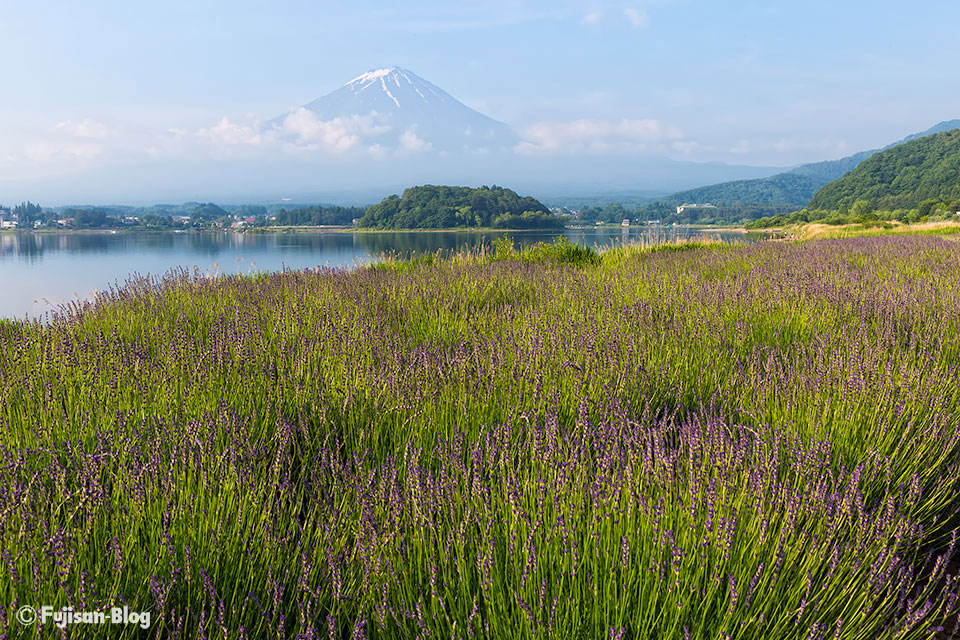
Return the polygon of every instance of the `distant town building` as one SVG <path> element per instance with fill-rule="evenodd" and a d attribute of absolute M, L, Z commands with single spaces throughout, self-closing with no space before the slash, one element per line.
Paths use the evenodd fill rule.
<path fill-rule="evenodd" d="M 683 214 L 686 210 L 695 209 L 716 209 L 717 207 L 709 203 L 701 204 L 692 204 L 684 203 L 676 208 L 677 214 Z"/>

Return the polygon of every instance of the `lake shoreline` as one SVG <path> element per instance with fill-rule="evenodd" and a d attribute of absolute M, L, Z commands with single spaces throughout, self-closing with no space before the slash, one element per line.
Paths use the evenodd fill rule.
<path fill-rule="evenodd" d="M 71 230 L 0 234 L 0 266 L 7 280 L 0 301 L 0 316 L 19 317 L 44 311 L 48 307 L 35 301 L 45 298 L 55 303 L 86 297 L 116 281 L 123 281 L 132 273 L 161 275 L 179 267 L 200 268 L 200 272 L 241 273 L 311 268 L 321 265 L 352 268 L 357 263 L 367 263 L 384 255 L 401 257 L 452 251 L 489 249 L 496 239 L 509 235 L 518 249 L 538 243 L 551 244 L 555 238 L 564 237 L 584 247 L 665 242 L 692 236 L 735 242 L 751 242 L 762 236 L 690 228 L 652 229 L 595 227 L 547 232 L 472 230 L 401 231 L 332 229 L 261 233 L 241 233 L 224 230 L 171 232 L 138 230 Z"/>
<path fill-rule="evenodd" d="M 660 232 L 682 229 L 687 230 L 715 230 L 719 232 L 751 232 L 762 233 L 768 230 L 747 230 L 744 226 L 690 225 L 665 226 L 659 225 L 632 225 L 626 228 L 612 223 L 608 225 L 589 225 L 567 226 L 560 228 L 528 229 L 505 229 L 485 227 L 459 227 L 432 229 L 413 228 L 391 229 L 362 228 L 340 225 L 253 227 L 243 229 L 215 228 L 189 229 L 162 229 L 140 228 L 101 229 L 50 228 L 32 229 L 8 229 L 0 230 L 0 235 L 41 235 L 64 234 L 89 235 L 185 234 L 212 233 L 262 235 L 278 234 L 343 233 L 371 234 L 414 233 L 552 233 L 567 231 L 613 230 L 617 229 L 644 230 Z"/>

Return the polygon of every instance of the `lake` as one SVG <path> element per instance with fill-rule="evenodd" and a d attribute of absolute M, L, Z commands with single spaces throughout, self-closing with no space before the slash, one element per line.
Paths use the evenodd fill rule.
<path fill-rule="evenodd" d="M 358 233 L 331 232 L 244 234 L 228 232 L 190 233 L 0 233 L 0 317 L 38 317 L 64 303 L 91 298 L 97 291 L 121 284 L 132 274 L 160 275 L 176 267 L 200 268 L 201 273 L 248 273 L 258 270 L 304 269 L 318 266 L 349 267 L 372 262 L 385 253 L 404 255 L 469 248 L 476 249 L 503 234 L 462 231 L 450 232 L 416 232 Z M 672 229 L 624 228 L 612 226 L 598 229 L 509 233 L 519 245 L 527 245 L 564 235 L 579 245 L 603 247 L 628 242 L 664 242 L 680 238 L 704 236 L 731 242 L 748 242 L 760 237 L 739 232 L 682 228 Z"/>

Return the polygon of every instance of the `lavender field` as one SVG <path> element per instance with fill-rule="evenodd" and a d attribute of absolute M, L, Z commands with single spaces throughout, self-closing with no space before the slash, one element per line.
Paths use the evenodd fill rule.
<path fill-rule="evenodd" d="M 66 308 L 48 323 L 0 322 L 0 632 L 4 637 L 301 638 L 392 638 L 805 639 L 946 638 L 956 631 L 960 579 L 954 554 L 960 487 L 960 244 L 940 237 L 902 236 L 736 246 L 702 244 L 614 249 L 601 254 L 564 245 L 435 259 L 383 263 L 373 267 L 207 278 L 187 272 L 131 283 L 82 307 Z M 14 616 L 23 604 L 89 611 L 125 605 L 152 614 L 152 626 L 23 627 Z"/>

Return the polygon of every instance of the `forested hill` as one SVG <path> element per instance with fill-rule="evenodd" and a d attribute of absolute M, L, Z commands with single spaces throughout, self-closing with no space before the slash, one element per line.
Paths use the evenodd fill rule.
<path fill-rule="evenodd" d="M 476 188 L 448 186 L 423 185 L 406 189 L 401 197 L 393 195 L 370 207 L 358 223 L 360 227 L 388 229 L 446 228 L 468 227 L 527 228 L 558 228 L 563 226 L 562 221 L 537 200 L 531 197 L 521 197 L 512 190 L 497 186 Z"/>
<path fill-rule="evenodd" d="M 955 119 L 941 122 L 925 131 L 909 135 L 904 138 L 881 149 L 876 149 L 865 151 L 837 160 L 805 164 L 793 169 L 787 173 L 807 176 L 822 181 L 822 186 L 841 177 L 854 169 L 863 161 L 875 154 L 895 147 L 904 143 L 938 133 L 960 128 L 960 120 Z"/>
<path fill-rule="evenodd" d="M 820 188 L 841 177 L 881 150 L 875 149 L 857 153 L 840 159 L 806 164 L 767 178 L 723 183 L 679 192 L 663 198 L 663 202 L 675 205 L 685 203 L 710 203 L 722 205 L 790 205 L 800 207 L 805 206 Z M 889 149 L 913 140 L 933 134 L 960 128 L 960 119 L 942 122 L 921 133 L 913 134 L 884 148 Z"/>
<path fill-rule="evenodd" d="M 950 131 L 916 139 L 872 156 L 842 178 L 827 185 L 817 192 L 808 205 L 807 209 L 838 209 L 859 200 L 867 200 L 873 208 L 889 210 L 916 208 L 922 201 L 932 199 L 948 202 L 960 198 L 960 128 Z"/>
<path fill-rule="evenodd" d="M 811 177 L 789 173 L 781 173 L 768 178 L 727 182 L 688 190 L 676 193 L 663 200 L 670 204 L 697 203 L 701 204 L 710 203 L 724 205 L 751 204 L 803 206 L 825 182 Z"/>

